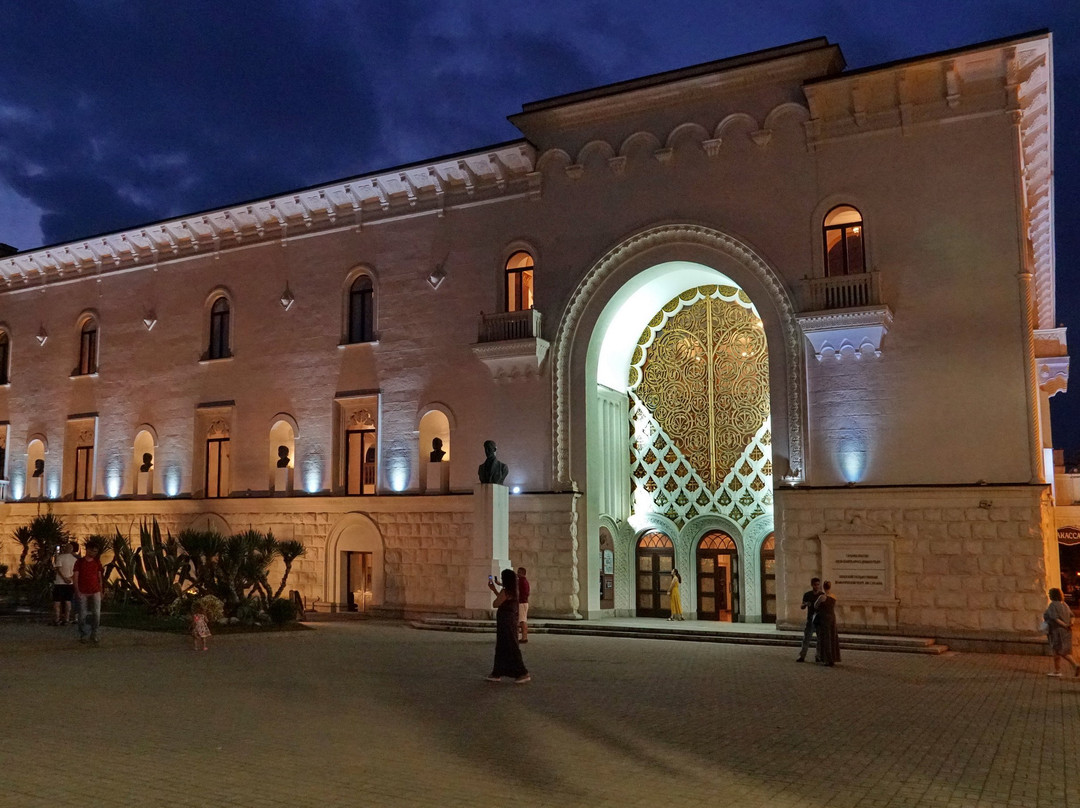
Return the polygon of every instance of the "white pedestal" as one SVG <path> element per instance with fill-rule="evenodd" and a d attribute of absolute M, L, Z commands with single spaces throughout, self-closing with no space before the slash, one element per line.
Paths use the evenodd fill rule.
<path fill-rule="evenodd" d="M 427 466 L 425 493 L 430 494 L 445 494 L 449 492 L 449 474 L 450 464 L 447 462 L 429 462 Z"/>
<path fill-rule="evenodd" d="M 290 494 L 292 489 L 292 468 L 277 468 L 275 471 L 275 486 L 274 493 L 278 496 L 284 496 Z"/>
<path fill-rule="evenodd" d="M 474 614 L 478 612 L 490 614 L 494 595 L 488 587 L 488 576 L 493 576 L 498 580 L 503 569 L 510 568 L 508 548 L 509 518 L 509 490 L 505 485 L 481 484 L 474 487 L 474 521 L 465 602 L 465 612 Z"/>
<path fill-rule="evenodd" d="M 136 494 L 139 496 L 147 496 L 152 494 L 152 471 L 144 472 L 140 470 L 137 474 L 137 485 Z"/>
<path fill-rule="evenodd" d="M 44 478 L 42 477 L 31 478 L 30 491 L 30 496 L 39 499 L 43 498 L 44 488 Z"/>

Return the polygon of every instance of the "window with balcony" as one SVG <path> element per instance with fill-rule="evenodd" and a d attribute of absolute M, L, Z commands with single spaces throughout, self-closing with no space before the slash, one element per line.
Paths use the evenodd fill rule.
<path fill-rule="evenodd" d="M 231 309 L 229 301 L 225 296 L 219 296 L 212 304 L 210 314 L 209 339 L 206 359 L 213 360 L 231 357 L 230 342 L 230 329 Z"/>
<path fill-rule="evenodd" d="M 506 285 L 506 311 L 511 312 L 533 309 L 534 258 L 526 251 L 519 251 L 512 254 L 507 261 L 505 269 Z"/>
<path fill-rule="evenodd" d="M 75 375 L 87 375 L 96 373 L 98 368 L 98 329 L 97 322 L 92 318 L 86 318 L 80 330 L 80 346 L 77 370 Z"/>
<path fill-rule="evenodd" d="M 843 205 L 832 209 L 825 217 L 823 227 L 824 264 L 826 277 L 834 277 L 865 273 L 864 228 L 861 213 L 853 206 Z"/>
<path fill-rule="evenodd" d="M 371 277 L 367 275 L 361 275 L 354 280 L 349 289 L 347 343 L 362 343 L 375 341 L 374 318 L 374 289 Z"/>

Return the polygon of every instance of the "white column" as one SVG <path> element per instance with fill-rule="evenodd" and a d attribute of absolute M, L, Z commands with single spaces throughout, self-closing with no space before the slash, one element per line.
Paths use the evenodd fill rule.
<path fill-rule="evenodd" d="M 509 492 L 507 486 L 495 484 L 479 484 L 474 489 L 474 522 L 463 616 L 490 616 L 494 596 L 488 587 L 488 576 L 493 576 L 498 580 L 503 569 L 510 568 L 508 548 L 509 518 Z"/>

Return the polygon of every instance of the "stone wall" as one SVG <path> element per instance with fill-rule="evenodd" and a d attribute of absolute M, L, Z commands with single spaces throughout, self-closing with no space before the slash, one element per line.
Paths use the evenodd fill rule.
<path fill-rule="evenodd" d="M 211 500 L 127 500 L 43 505 L 61 518 L 79 541 L 94 533 L 112 536 L 116 530 L 137 538 L 140 520 L 156 516 L 163 531 L 175 533 L 189 527 L 235 532 L 251 528 L 274 533 L 277 538 L 302 540 L 308 552 L 294 562 L 286 588 L 299 590 L 309 606 L 329 607 L 335 585 L 327 580 L 333 543 L 342 526 L 360 518 L 371 525 L 382 548 L 385 588 L 381 606 L 406 613 L 453 612 L 463 607 L 473 519 L 472 495 L 431 497 L 370 497 L 242 498 Z M 574 586 L 570 530 L 572 499 L 569 495 L 516 495 L 510 499 L 510 549 L 513 566 L 527 566 L 533 589 L 534 614 L 568 614 Z M 19 547 L 10 536 L 16 527 L 27 524 L 39 512 L 36 503 L 8 503 L 0 505 L 0 563 L 8 564 L 12 574 L 17 570 Z M 284 569 L 278 561 L 269 578 L 276 585 Z"/>
<path fill-rule="evenodd" d="M 1057 559 L 1048 559 L 1049 547 L 1044 534 L 1052 523 L 1049 487 L 1019 485 L 923 488 L 778 489 L 777 494 L 778 623 L 783 627 L 800 627 L 804 617 L 798 606 L 811 577 L 822 575 L 821 535 L 857 533 L 894 537 L 895 563 L 896 629 L 903 632 L 947 636 L 1019 637 L 1032 635 L 1047 601 L 1046 591 Z M 844 607 L 843 589 L 837 589 L 838 611 L 843 629 L 882 628 L 882 616 L 873 609 Z"/>

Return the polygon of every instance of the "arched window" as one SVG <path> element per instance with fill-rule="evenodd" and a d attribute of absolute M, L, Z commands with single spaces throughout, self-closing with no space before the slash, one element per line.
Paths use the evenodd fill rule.
<path fill-rule="evenodd" d="M 348 316 L 348 343 L 354 343 L 374 342 L 374 293 L 372 279 L 366 275 L 359 275 L 351 285 L 349 291 Z"/>
<path fill-rule="evenodd" d="M 98 361 L 98 327 L 96 322 L 92 317 L 88 317 L 82 325 L 80 333 L 80 345 L 77 375 L 86 375 L 96 373 Z"/>
<path fill-rule="evenodd" d="M 0 385 L 5 385 L 10 382 L 9 371 L 10 347 L 10 341 L 7 332 L 0 330 Z"/>
<path fill-rule="evenodd" d="M 214 302 L 211 308 L 210 318 L 209 341 L 207 353 L 207 359 L 213 360 L 231 357 L 230 344 L 230 317 L 231 313 L 229 301 L 226 297 L 220 296 Z"/>
<path fill-rule="evenodd" d="M 862 216 L 856 208 L 846 205 L 842 205 L 832 209 L 825 217 L 823 228 L 823 239 L 826 276 L 831 277 L 865 273 L 864 243 L 864 230 Z"/>
<path fill-rule="evenodd" d="M 512 254 L 507 261 L 505 269 L 506 281 L 506 304 L 508 312 L 529 310 L 533 308 L 533 286 L 534 258 L 528 253 L 521 250 Z"/>

